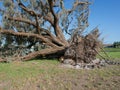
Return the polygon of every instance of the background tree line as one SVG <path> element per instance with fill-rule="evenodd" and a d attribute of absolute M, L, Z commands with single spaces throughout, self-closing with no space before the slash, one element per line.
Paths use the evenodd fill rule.
<path fill-rule="evenodd" d="M 113 43 L 113 47 L 116 48 L 120 48 L 120 41 L 117 41 Z"/>

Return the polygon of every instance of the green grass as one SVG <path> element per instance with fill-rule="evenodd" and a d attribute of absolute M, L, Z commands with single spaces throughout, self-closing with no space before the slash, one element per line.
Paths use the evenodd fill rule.
<path fill-rule="evenodd" d="M 120 52 L 106 52 L 108 56 L 112 59 L 120 59 Z M 106 57 L 107 59 L 107 57 L 103 52 L 99 53 L 104 57 Z M 98 55 L 98 57 L 99 57 L 99 56 Z"/>
<path fill-rule="evenodd" d="M 103 49 L 107 52 L 120 52 L 120 48 L 105 48 Z"/>
<path fill-rule="evenodd" d="M 104 48 L 104 49 L 108 56 L 112 59 L 120 59 L 120 48 Z M 103 53 L 105 52 L 100 52 L 100 53 L 103 57 L 107 58 L 107 56 Z M 100 59 L 99 55 L 98 56 Z"/>
<path fill-rule="evenodd" d="M 40 73 L 44 73 L 44 66 L 45 68 L 44 63 L 47 67 L 48 66 L 48 62 L 47 64 L 48 61 L 49 63 L 49 67 L 51 65 L 50 61 L 51 63 L 51 61 L 48 60 L 47 62 L 45 60 L 44 61 L 40 60 L 39 61 L 35 61 L 21 62 L 6 63 L 0 63 L 0 73 L 4 73 L 6 77 L 10 78 L 14 77 L 15 78 L 24 78 L 34 76 L 39 74 Z M 52 62 L 52 64 L 55 64 L 55 65 L 59 62 L 53 61 Z"/>
<path fill-rule="evenodd" d="M 107 52 L 110 57 L 113 58 L 120 58 L 120 52 Z"/>
<path fill-rule="evenodd" d="M 60 67 L 60 63 L 56 60 L 32 60 L 34 61 L 22 62 L 3 63 L 0 63 L 0 90 L 38 90 L 36 89 L 45 90 L 79 90 L 81 87 L 81 90 L 107 90 L 109 87 L 109 90 L 116 90 L 120 88 L 119 83 L 120 85 L 120 66 L 115 66 L 105 67 L 100 69 L 88 70 L 77 70 L 73 69 L 65 68 Z M 109 86 L 106 85 L 108 84 Z M 97 82 L 99 83 L 96 83 Z"/>

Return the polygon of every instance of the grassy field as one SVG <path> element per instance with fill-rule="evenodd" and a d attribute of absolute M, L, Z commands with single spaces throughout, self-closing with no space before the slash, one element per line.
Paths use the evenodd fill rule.
<path fill-rule="evenodd" d="M 113 65 L 109 66 L 103 67 L 99 69 L 89 70 L 79 70 L 62 67 L 61 67 L 59 62 L 56 60 L 35 60 L 31 61 L 23 62 L 18 62 L 4 63 L 0 63 L 0 90 L 119 90 L 120 88 L 120 64 L 118 67 L 117 65 L 111 66 Z M 115 57 L 119 58 L 119 52 L 114 52 L 116 53 L 110 52 L 112 57 L 114 58 Z M 118 53 L 118 55 L 115 54 Z"/>
<path fill-rule="evenodd" d="M 112 66 L 104 67 L 100 69 L 88 70 L 79 70 L 64 68 L 60 67 L 60 65 L 58 61 L 48 60 L 33 60 L 35 61 L 21 62 L 3 63 L 0 64 L 0 90 L 119 90 L 120 86 L 120 66 Z"/>
<path fill-rule="evenodd" d="M 101 56 L 107 58 L 110 57 L 108 58 L 112 60 L 116 59 L 120 59 L 120 52 L 107 52 L 106 51 L 107 55 L 103 52 L 100 52 L 100 55 L 103 55 Z M 101 58 L 99 55 L 96 57 Z"/>
<path fill-rule="evenodd" d="M 104 48 L 106 52 L 120 52 L 120 48 Z"/>
<path fill-rule="evenodd" d="M 111 58 L 117 58 L 115 59 L 120 58 L 120 52 L 107 52 L 108 56 Z M 103 54 L 102 52 L 103 56 L 106 56 Z"/>
<path fill-rule="evenodd" d="M 105 51 L 110 58 L 111 59 L 120 59 L 120 48 L 104 48 Z M 104 52 L 99 53 L 104 57 L 108 58 L 107 57 L 105 53 L 104 55 Z M 99 55 L 98 57 L 100 58 Z"/>

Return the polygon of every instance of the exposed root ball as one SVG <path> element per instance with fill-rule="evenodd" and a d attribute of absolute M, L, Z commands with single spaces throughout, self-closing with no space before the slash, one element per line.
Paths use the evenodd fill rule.
<path fill-rule="evenodd" d="M 66 51 L 64 55 L 65 59 L 72 59 L 76 62 L 74 63 L 89 63 L 96 58 L 96 56 L 100 49 L 99 49 L 101 46 L 101 44 L 99 40 L 98 41 L 99 33 L 97 28 L 96 30 L 94 30 L 87 35 L 86 36 L 78 35 L 75 34 L 72 39 L 71 41 L 71 45 L 70 46 Z"/>

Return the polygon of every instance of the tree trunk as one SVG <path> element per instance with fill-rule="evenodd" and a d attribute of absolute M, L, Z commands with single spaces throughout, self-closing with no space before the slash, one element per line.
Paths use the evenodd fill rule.
<path fill-rule="evenodd" d="M 62 48 L 47 48 L 39 51 L 33 52 L 23 57 L 21 57 L 22 61 L 25 61 L 30 60 L 38 56 L 43 56 L 52 55 L 50 54 L 58 55 L 55 53 L 59 53 L 63 52 L 63 54 L 66 48 L 64 47 L 60 47 Z"/>

